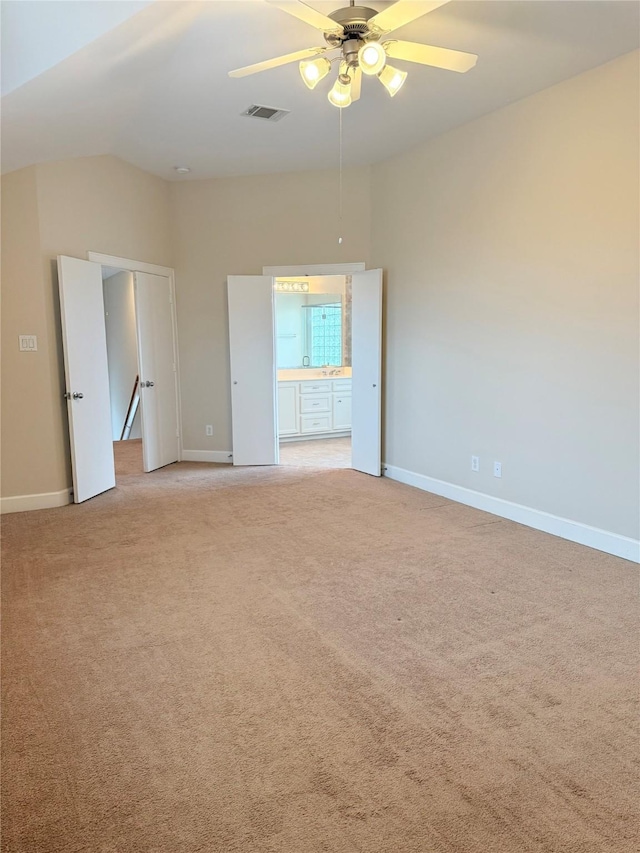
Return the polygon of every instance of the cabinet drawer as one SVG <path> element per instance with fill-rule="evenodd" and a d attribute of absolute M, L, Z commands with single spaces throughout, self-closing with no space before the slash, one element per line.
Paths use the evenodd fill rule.
<path fill-rule="evenodd" d="M 300 395 L 300 414 L 327 412 L 331 412 L 331 396 L 319 394 L 320 395 L 309 395 Z"/>
<path fill-rule="evenodd" d="M 300 418 L 300 433 L 326 432 L 332 429 L 330 412 L 325 414 L 313 415 L 302 415 Z"/>
<path fill-rule="evenodd" d="M 340 392 L 351 391 L 352 387 L 352 381 L 349 377 L 349 379 L 338 380 L 334 380 L 333 387 L 334 392 Z"/>
<path fill-rule="evenodd" d="M 306 394 L 329 393 L 332 391 L 332 383 L 329 381 L 319 381 L 312 382 L 300 382 L 300 392 L 302 395 Z"/>

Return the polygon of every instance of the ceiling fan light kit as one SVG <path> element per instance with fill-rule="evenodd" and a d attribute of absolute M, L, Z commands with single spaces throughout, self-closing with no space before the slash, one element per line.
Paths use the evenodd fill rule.
<path fill-rule="evenodd" d="M 352 104 L 351 84 L 352 86 L 351 77 L 347 74 L 340 73 L 333 87 L 328 94 L 328 101 L 338 108 L 344 108 Z"/>
<path fill-rule="evenodd" d="M 381 41 L 389 33 L 444 5 L 450 0 L 399 0 L 380 12 L 364 6 L 357 6 L 353 0 L 350 5 L 325 15 L 300 0 L 265 0 L 270 4 L 322 31 L 327 48 L 311 48 L 282 56 L 229 72 L 229 76 L 240 77 L 299 61 L 299 70 L 305 85 L 312 90 L 331 70 L 331 61 L 322 54 L 335 50 L 341 51 L 334 59 L 340 59 L 340 68 L 337 79 L 328 95 L 329 102 L 341 109 L 360 98 L 361 75 L 377 76 L 392 98 L 400 90 L 407 78 L 407 72 L 392 67 L 387 64 L 388 57 L 453 71 L 466 72 L 478 61 L 476 55 L 446 48 L 395 40 Z"/>
<path fill-rule="evenodd" d="M 387 64 L 380 72 L 378 75 L 379 80 L 384 86 L 391 97 L 395 96 L 403 85 L 407 77 L 407 72 L 402 71 Z"/>
<path fill-rule="evenodd" d="M 374 40 L 363 44 L 358 53 L 358 63 L 363 73 L 372 76 L 378 74 L 383 68 L 386 62 L 386 54 L 382 45 Z"/>
<path fill-rule="evenodd" d="M 317 84 L 331 71 L 331 64 L 329 60 L 324 57 L 320 57 L 314 60 L 304 60 L 300 62 L 300 72 L 305 85 L 310 89 L 314 89 Z"/>

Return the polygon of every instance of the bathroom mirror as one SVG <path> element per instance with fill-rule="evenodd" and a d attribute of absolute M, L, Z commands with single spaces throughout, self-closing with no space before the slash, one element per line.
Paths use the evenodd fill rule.
<path fill-rule="evenodd" d="M 345 310 L 345 293 L 295 292 L 277 292 L 275 296 L 276 312 L 276 352 L 278 369 L 294 369 L 350 366 L 350 335 L 348 329 L 350 318 Z"/>

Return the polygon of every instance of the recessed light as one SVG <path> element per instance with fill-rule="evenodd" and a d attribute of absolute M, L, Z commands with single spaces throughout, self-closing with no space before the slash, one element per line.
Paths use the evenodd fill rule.
<path fill-rule="evenodd" d="M 190 167 L 184 166 L 175 166 L 174 168 L 177 173 L 182 174 L 186 174 L 190 172 L 191 171 Z"/>

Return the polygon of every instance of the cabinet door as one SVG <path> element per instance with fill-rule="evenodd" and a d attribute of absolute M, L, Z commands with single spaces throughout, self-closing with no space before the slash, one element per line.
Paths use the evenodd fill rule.
<path fill-rule="evenodd" d="M 333 405 L 333 430 L 344 430 L 351 429 L 351 394 L 338 394 L 334 394 Z"/>
<path fill-rule="evenodd" d="M 279 435 L 289 435 L 298 433 L 298 414 L 297 410 L 298 394 L 298 387 L 297 383 L 278 383 L 278 431 Z"/>

